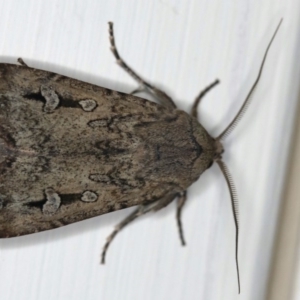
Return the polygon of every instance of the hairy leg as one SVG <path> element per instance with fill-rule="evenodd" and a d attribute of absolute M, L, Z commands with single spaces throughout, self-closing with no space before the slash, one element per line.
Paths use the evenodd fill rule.
<path fill-rule="evenodd" d="M 153 86 L 149 83 L 141 78 L 137 73 L 130 68 L 120 56 L 116 47 L 113 30 L 113 23 L 109 21 L 109 37 L 111 46 L 111 50 L 116 59 L 118 64 L 132 77 L 139 83 L 139 88 L 132 93 L 136 93 L 141 91 L 144 90 L 149 92 L 156 97 L 161 104 L 167 107 L 172 108 L 176 108 L 176 106 L 172 99 L 166 93 L 159 89 Z"/>
<path fill-rule="evenodd" d="M 135 210 L 127 217 L 115 227 L 114 231 L 108 236 L 107 241 L 104 246 L 103 249 L 101 256 L 101 264 L 105 264 L 105 258 L 108 248 L 115 237 L 123 228 L 139 217 L 147 213 L 152 211 L 155 212 L 165 207 L 170 203 L 173 201 L 176 196 L 176 194 L 172 194 L 164 197 L 152 203 L 145 205 L 141 205 Z"/>

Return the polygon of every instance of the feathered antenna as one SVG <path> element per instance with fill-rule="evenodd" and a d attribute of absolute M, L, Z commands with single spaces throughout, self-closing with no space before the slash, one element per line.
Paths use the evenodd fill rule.
<path fill-rule="evenodd" d="M 235 256 L 237 273 L 238 283 L 238 291 L 240 294 L 240 288 L 241 290 L 240 283 L 239 267 L 238 260 L 238 247 L 239 227 L 239 214 L 238 199 L 237 194 L 233 180 L 231 175 L 225 163 L 220 159 L 221 160 L 216 160 L 216 161 L 222 172 L 226 180 L 229 190 L 231 198 L 232 209 L 234 218 L 234 221 L 236 229 L 236 236 L 235 243 L 236 241 L 235 250 Z"/>
<path fill-rule="evenodd" d="M 243 104 L 236 116 L 220 135 L 216 139 L 216 145 L 221 145 L 221 140 L 228 136 L 233 130 L 237 125 L 246 111 L 252 99 L 253 94 L 255 90 L 260 79 L 267 56 L 268 52 L 273 41 L 279 29 L 283 19 L 281 19 L 268 45 L 266 50 L 261 64 L 258 75 Z M 240 279 L 238 259 L 238 249 L 239 227 L 239 218 L 238 200 L 236 190 L 231 176 L 227 167 L 222 160 L 221 154 L 215 159 L 222 172 L 225 178 L 230 192 L 232 208 L 236 230 L 236 237 L 235 256 L 237 273 L 238 281 L 238 290 L 240 294 Z"/>

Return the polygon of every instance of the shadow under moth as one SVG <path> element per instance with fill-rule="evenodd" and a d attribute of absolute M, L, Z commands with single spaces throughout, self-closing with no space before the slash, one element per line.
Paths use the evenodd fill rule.
<path fill-rule="evenodd" d="M 177 220 L 181 242 L 185 245 L 181 221 L 181 212 L 187 198 L 186 190 L 207 169 L 216 161 L 224 175 L 229 188 L 236 230 L 236 265 L 238 273 L 238 209 L 236 192 L 229 172 L 222 159 L 223 148 L 222 141 L 235 127 L 245 111 L 260 77 L 267 53 L 278 29 L 279 24 L 266 50 L 258 76 L 243 105 L 233 120 L 219 136 L 213 138 L 197 120 L 197 108 L 202 97 L 217 84 L 217 80 L 200 93 L 195 101 L 190 115 L 178 109 L 172 99 L 165 93 L 145 81 L 124 62 L 117 51 L 113 34 L 113 24 L 109 23 L 111 49 L 119 65 L 139 82 L 139 88 L 130 94 L 118 92 L 46 71 L 29 67 L 22 59 L 18 59 L 19 65 L 0 63 L 0 237 L 4 238 L 24 235 L 51 229 L 128 207 L 137 206 L 137 209 L 118 225 L 108 238 L 102 253 L 102 264 L 109 245 L 118 232 L 135 219 L 144 214 L 162 209 L 177 198 Z M 157 98 L 158 104 L 132 95 L 142 90 L 149 92 Z"/>

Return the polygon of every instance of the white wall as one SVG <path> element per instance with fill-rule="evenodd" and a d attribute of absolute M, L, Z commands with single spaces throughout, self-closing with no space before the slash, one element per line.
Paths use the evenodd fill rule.
<path fill-rule="evenodd" d="M 199 111 L 202 123 L 214 137 L 229 123 L 240 107 L 256 76 L 266 47 L 281 17 L 285 19 L 271 49 L 260 83 L 248 112 L 224 144 L 226 151 L 224 158 L 234 178 L 240 201 L 240 262 L 242 294 L 238 297 L 234 255 L 234 228 L 229 195 L 225 181 L 217 167 L 212 167 L 189 190 L 189 201 L 182 215 L 188 247 L 180 247 L 175 220 L 175 205 L 171 205 L 163 211 L 146 216 L 122 232 L 113 243 L 108 253 L 106 266 L 99 265 L 100 253 L 106 237 L 117 223 L 129 213 L 130 209 L 109 214 L 62 228 L 29 236 L 0 241 L 0 283 L 1 299 L 9 300 L 22 299 L 123 299 L 173 299 L 203 300 L 234 299 L 265 299 L 279 205 L 284 181 L 286 165 L 300 81 L 299 75 L 300 31 L 299 26 L 300 2 L 295 0 L 181 0 L 140 1 L 136 0 L 76 0 L 70 1 L 0 0 L 0 48 L 1 62 L 15 62 L 20 55 L 30 66 L 49 70 L 106 87 L 129 93 L 137 84 L 117 66 L 109 50 L 107 22 L 114 21 L 116 39 L 120 52 L 127 62 L 147 79 L 168 91 L 181 109 L 189 110 L 195 97 L 200 90 L 216 78 L 221 78 L 221 84 L 206 96 Z"/>

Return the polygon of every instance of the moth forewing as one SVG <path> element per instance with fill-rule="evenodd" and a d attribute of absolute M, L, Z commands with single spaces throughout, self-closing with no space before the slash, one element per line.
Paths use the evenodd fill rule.
<path fill-rule="evenodd" d="M 0 97 L 1 112 L 0 142 L 1 159 L 0 190 L 2 208 L 0 212 L 0 237 L 8 237 L 27 234 L 62 226 L 108 212 L 132 206 L 151 203 L 168 195 L 180 193 L 199 177 L 213 157 L 208 144 L 199 145 L 199 139 L 209 138 L 207 132 L 185 112 L 168 108 L 134 96 L 120 93 L 85 83 L 56 74 L 23 66 L 4 64 L 0 64 Z"/>

